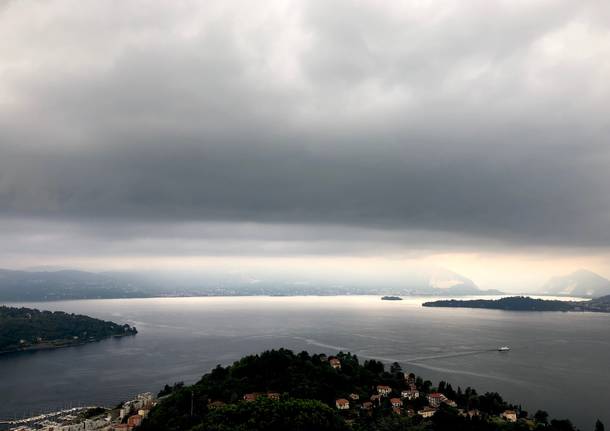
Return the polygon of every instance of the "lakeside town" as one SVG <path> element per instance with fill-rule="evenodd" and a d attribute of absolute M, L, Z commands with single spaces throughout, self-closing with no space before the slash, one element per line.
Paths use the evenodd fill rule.
<path fill-rule="evenodd" d="M 3 422 L 11 427 L 8 431 L 131 431 L 137 428 L 150 411 L 159 401 L 153 393 L 143 393 L 137 395 L 134 399 L 121 403 L 115 408 L 110 409 L 97 406 L 92 406 L 68 409 L 13 421 Z"/>

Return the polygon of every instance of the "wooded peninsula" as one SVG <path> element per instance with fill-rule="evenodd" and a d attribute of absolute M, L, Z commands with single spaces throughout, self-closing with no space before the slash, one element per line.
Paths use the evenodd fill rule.
<path fill-rule="evenodd" d="M 0 354 L 22 351 L 49 349 L 78 345 L 101 340 L 105 338 L 129 336 L 137 334 L 137 329 L 129 325 L 100 320 L 87 316 L 67 313 L 59 311 L 53 312 L 27 308 L 20 308 L 0 306 Z"/>

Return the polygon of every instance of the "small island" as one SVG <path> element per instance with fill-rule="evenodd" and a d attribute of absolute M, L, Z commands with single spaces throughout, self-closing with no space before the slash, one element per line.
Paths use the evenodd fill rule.
<path fill-rule="evenodd" d="M 423 307 L 473 308 L 518 311 L 551 311 L 574 312 L 590 311 L 591 312 L 610 312 L 610 296 L 606 296 L 588 301 L 568 301 L 535 299 L 530 297 L 518 296 L 513 297 L 508 297 L 495 300 L 480 299 L 474 300 L 441 300 L 422 303 Z"/>
<path fill-rule="evenodd" d="M 390 301 L 398 301 L 402 300 L 402 298 L 398 296 L 384 296 L 380 299 Z"/>
<path fill-rule="evenodd" d="M 0 354 L 16 352 L 59 348 L 83 344 L 100 340 L 111 337 L 119 337 L 135 335 L 137 331 L 135 327 L 97 319 L 87 316 L 60 312 L 42 311 L 35 309 L 0 306 Z"/>

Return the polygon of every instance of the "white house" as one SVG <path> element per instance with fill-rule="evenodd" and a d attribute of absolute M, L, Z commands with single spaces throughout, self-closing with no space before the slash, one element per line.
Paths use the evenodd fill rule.
<path fill-rule="evenodd" d="M 386 396 L 388 396 L 392 391 L 391 387 L 390 387 L 386 385 L 378 385 L 377 387 L 377 391 L 379 395 Z"/>
<path fill-rule="evenodd" d="M 436 413 L 436 409 L 435 409 L 431 407 L 427 406 L 422 409 L 418 411 L 418 414 L 422 416 L 423 418 L 427 418 L 431 417 Z"/>
<path fill-rule="evenodd" d="M 427 400 L 430 406 L 434 407 L 438 407 L 446 398 L 443 394 L 436 392 L 427 395 Z"/>
<path fill-rule="evenodd" d="M 409 400 L 413 400 L 419 398 L 419 394 L 420 395 L 418 390 L 408 389 L 410 390 L 403 390 L 401 393 L 401 397 Z"/>

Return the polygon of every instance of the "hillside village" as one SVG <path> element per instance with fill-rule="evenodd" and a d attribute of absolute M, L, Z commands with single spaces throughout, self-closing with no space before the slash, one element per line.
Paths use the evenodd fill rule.
<path fill-rule="evenodd" d="M 296 354 L 284 348 L 245 357 L 228 367 L 217 367 L 192 386 L 177 388 L 154 409 L 142 425 L 143 431 L 218 430 L 231 423 L 236 429 L 249 429 L 242 420 L 250 418 L 248 424 L 255 423 L 261 425 L 252 429 L 265 429 L 268 419 L 279 415 L 285 419 L 290 414 L 317 419 L 325 417 L 324 425 L 314 429 L 341 430 L 383 430 L 387 429 L 420 430 L 460 429 L 528 430 L 569 431 L 575 430 L 569 420 L 550 420 L 546 412 L 538 411 L 531 414 L 520 407 L 504 401 L 498 393 L 479 394 L 472 388 L 454 388 L 443 380 L 435 386 L 431 382 L 402 369 L 401 364 L 393 363 L 388 367 L 376 360 L 360 361 L 356 355 L 341 352 L 333 356 L 303 352 Z M 292 423 L 288 421 L 277 425 L 275 429 L 288 429 Z"/>
<path fill-rule="evenodd" d="M 453 430 L 458 423 L 461 430 L 524 430 L 575 431 L 569 420 L 550 420 L 545 412 L 539 410 L 532 415 L 517 406 L 507 403 L 496 393 L 479 394 L 472 388 L 454 388 L 443 380 L 436 386 L 411 372 L 404 371 L 399 363 L 392 363 L 388 371 L 380 361 L 367 360 L 361 365 L 356 355 L 341 352 L 334 356 L 303 352 L 296 354 L 289 350 L 279 349 L 245 357 L 226 368 L 219 365 L 194 385 L 189 386 L 179 383 L 163 388 L 158 398 L 149 393 L 141 395 L 112 409 L 92 408 L 83 412 L 44 417 L 24 421 L 13 431 L 162 431 L 181 431 L 291 429 L 294 420 L 316 423 L 315 427 L 298 428 L 335 431 L 352 430 Z"/>
<path fill-rule="evenodd" d="M 429 382 L 424 382 L 416 377 L 414 373 L 398 371 L 403 378 L 403 384 L 394 388 L 386 384 L 379 384 L 371 388 L 370 393 L 362 394 L 353 392 L 335 400 L 335 408 L 341 412 L 348 419 L 363 414 L 372 415 L 375 409 L 390 409 L 394 414 L 412 417 L 418 415 L 424 418 L 431 418 L 442 405 L 457 409 L 460 415 L 470 418 L 478 417 L 482 414 L 478 409 L 465 405 L 459 406 L 457 402 L 449 398 L 438 389 L 430 390 Z M 280 398 L 280 394 L 275 392 L 260 393 L 248 393 L 243 396 L 243 401 L 254 401 L 261 397 L 266 397 L 276 401 Z M 519 413 L 514 409 L 505 409 L 498 414 L 497 418 L 510 422 L 518 421 Z M 341 360 L 337 357 L 333 356 L 319 355 L 320 360 L 328 363 L 332 368 L 340 372 L 341 368 Z M 447 393 L 456 395 L 451 387 L 442 382 L 439 386 Z M 215 408 L 225 404 L 219 401 L 212 401 L 209 405 Z M 393 363 L 394 372 L 401 369 L 399 364 Z M 528 416 L 521 414 L 521 418 Z"/>

